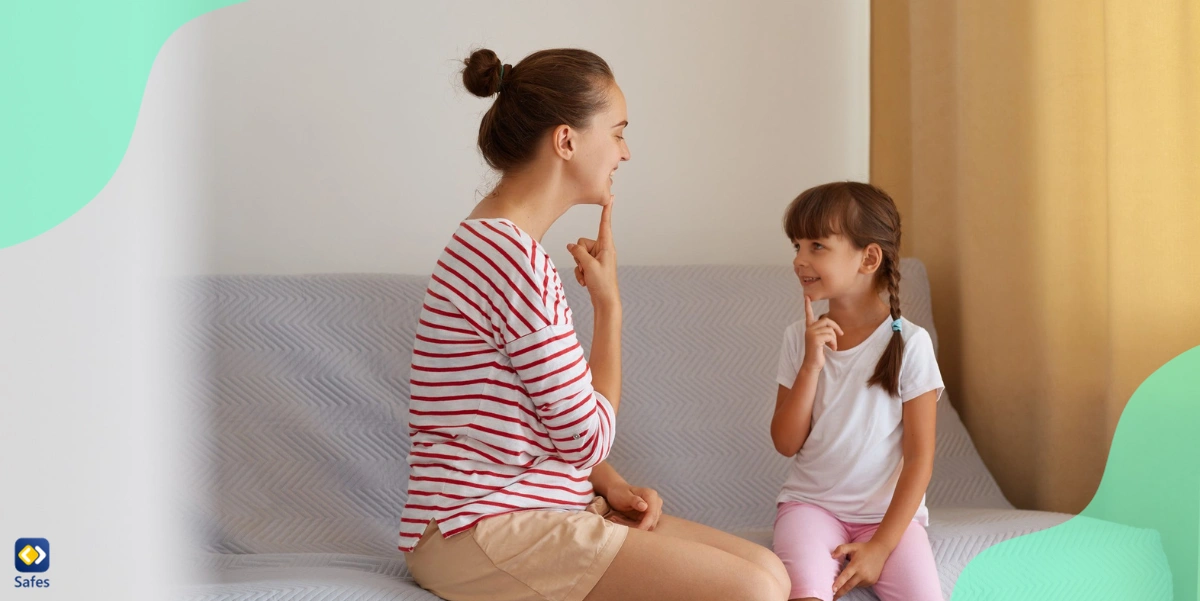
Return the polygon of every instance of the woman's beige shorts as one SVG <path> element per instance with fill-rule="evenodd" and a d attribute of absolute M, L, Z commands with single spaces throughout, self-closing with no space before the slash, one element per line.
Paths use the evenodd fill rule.
<path fill-rule="evenodd" d="M 584 511 L 530 510 L 504 514 L 484 519 L 469 530 L 445 539 L 432 520 L 414 550 L 406 555 L 407 564 L 416 582 L 426 589 L 450 601 L 582 601 L 603 575 L 619 551 L 628 533 L 628 527 L 606 520 L 609 509 L 603 497 L 597 497 Z"/>

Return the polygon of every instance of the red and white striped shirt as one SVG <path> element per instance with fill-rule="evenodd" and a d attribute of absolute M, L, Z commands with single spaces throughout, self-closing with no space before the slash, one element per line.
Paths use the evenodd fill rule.
<path fill-rule="evenodd" d="M 575 334 L 560 278 L 547 253 L 538 242 L 504 218 L 463 221 L 438 261 L 425 297 L 414 345 L 410 384 L 410 438 L 408 500 L 402 514 L 399 550 L 411 551 L 432 518 L 446 538 L 467 530 L 484 517 L 528 509 L 582 510 L 595 497 L 588 479 L 592 468 L 608 456 L 615 432 L 614 412 L 607 399 L 592 388 L 590 371 Z"/>

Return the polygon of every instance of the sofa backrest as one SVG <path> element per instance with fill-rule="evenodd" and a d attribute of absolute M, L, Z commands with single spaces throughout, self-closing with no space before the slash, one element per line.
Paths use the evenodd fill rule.
<path fill-rule="evenodd" d="M 211 276 L 188 283 L 196 329 L 190 344 L 202 366 L 192 384 L 200 433 L 194 457 L 206 494 L 198 495 L 190 511 L 207 550 L 231 553 L 298 552 L 395 553 L 400 508 L 406 500 L 407 400 L 411 348 L 427 277 L 355 274 L 306 276 Z M 775 396 L 774 374 L 784 327 L 803 314 L 798 283 L 787 267 L 708 266 L 704 267 L 622 267 L 624 399 L 611 461 L 630 482 L 657 487 L 674 514 L 729 530 L 769 528 L 787 460 L 774 452 L 767 433 Z M 1007 506 L 948 401 L 939 407 L 938 453 L 929 505 Z M 902 308 L 907 317 L 934 333 L 925 272 L 919 261 L 902 261 Z M 592 317 L 585 290 L 568 283 L 568 295 L 582 344 L 589 347 Z"/>

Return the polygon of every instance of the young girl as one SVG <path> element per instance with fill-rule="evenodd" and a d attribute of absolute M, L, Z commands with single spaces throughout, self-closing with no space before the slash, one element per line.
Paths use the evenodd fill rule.
<path fill-rule="evenodd" d="M 872 586 L 883 601 L 942 601 L 935 562 L 925 529 L 929 522 L 924 497 L 933 464 L 936 403 L 944 388 L 929 334 L 901 316 L 899 301 L 900 218 L 891 197 L 877 188 L 863 183 L 839 182 L 808 189 L 788 206 L 784 228 L 796 251 L 792 266 L 804 289 L 806 317 L 787 328 L 777 378 L 779 386 L 771 433 L 776 450 L 795 459 L 778 499 L 773 548 L 784 563 L 792 583 L 790 599 L 838 599 L 857 586 Z M 830 312 L 817 318 L 812 302 L 827 299 Z M 888 304 L 879 297 L 886 290 Z"/>

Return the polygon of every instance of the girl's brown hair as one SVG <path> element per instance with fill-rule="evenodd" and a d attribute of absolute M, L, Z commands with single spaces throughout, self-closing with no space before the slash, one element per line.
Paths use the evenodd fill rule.
<path fill-rule="evenodd" d="M 833 182 L 806 190 L 790 203 L 784 216 L 784 229 L 790 240 L 816 240 L 832 235 L 842 235 L 851 241 L 856 248 L 863 249 L 873 243 L 882 249 L 882 261 L 875 278 L 876 290 L 886 289 L 889 295 L 891 319 L 901 318 L 899 290 L 899 253 L 901 234 L 900 216 L 894 202 L 887 193 L 870 184 L 854 182 Z M 868 386 L 878 384 L 894 397 L 899 395 L 899 378 L 904 348 L 902 332 L 893 331 L 891 339 L 868 382 Z"/>
<path fill-rule="evenodd" d="M 607 63 L 593 52 L 577 49 L 553 49 L 536 52 L 526 57 L 515 66 L 502 63 L 493 50 L 482 49 L 474 51 L 464 62 L 463 83 L 467 90 L 479 97 L 498 96 L 482 118 L 477 143 L 489 166 L 503 172 L 523 165 L 532 159 L 538 141 L 545 132 L 562 124 L 581 129 L 588 127 L 593 115 L 606 108 L 608 87 L 615 79 Z"/>

